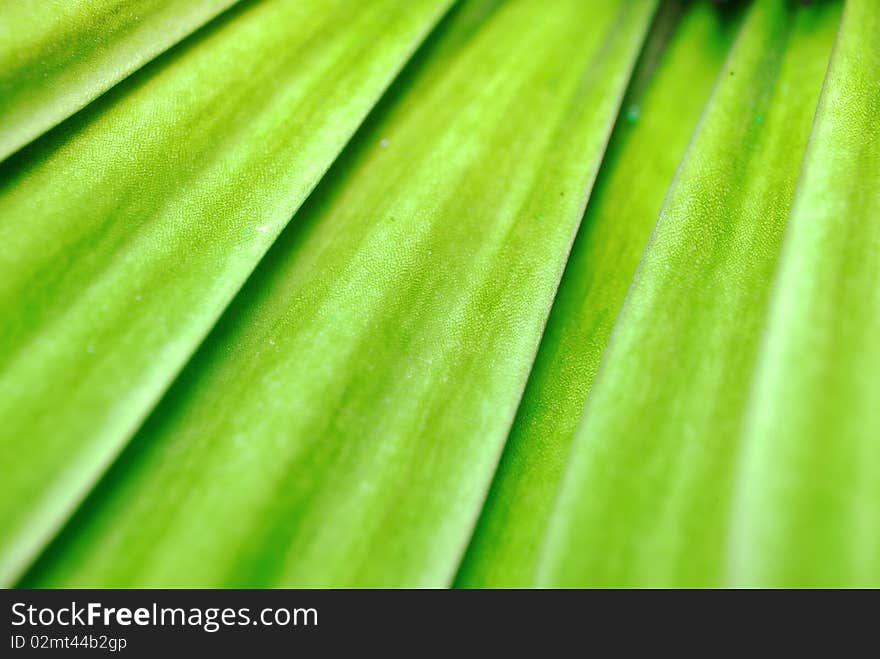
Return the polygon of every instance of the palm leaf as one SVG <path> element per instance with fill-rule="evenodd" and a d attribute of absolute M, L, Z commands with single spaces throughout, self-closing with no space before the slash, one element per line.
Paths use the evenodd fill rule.
<path fill-rule="evenodd" d="M 880 585 L 880 351 L 880 53 L 880 5 L 870 0 L 704 2 L 541 0 L 38 0 L 0 2 L 0 584 L 26 586 L 553 586 Z"/>

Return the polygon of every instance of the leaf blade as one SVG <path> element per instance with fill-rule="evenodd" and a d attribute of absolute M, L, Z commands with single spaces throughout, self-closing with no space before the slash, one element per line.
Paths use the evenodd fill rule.
<path fill-rule="evenodd" d="M 588 5 L 574 0 L 557 3 L 551 13 L 537 0 L 512 3 L 468 2 L 414 76 L 326 180 L 172 392 L 80 516 L 26 582 L 43 584 L 304 585 L 447 585 L 452 578 L 497 460 L 581 211 L 654 4 L 647 2 Z"/>
<path fill-rule="evenodd" d="M 880 509 L 880 454 L 878 450 L 880 383 L 880 358 L 876 338 L 880 333 L 880 69 L 880 15 L 872 2 L 848 1 L 825 87 L 784 249 L 762 361 L 759 365 L 738 487 L 731 571 L 732 583 L 751 586 L 880 587 L 880 527 L 876 510 Z"/>
<path fill-rule="evenodd" d="M 618 323 L 586 408 L 551 529 L 542 569 L 544 583 L 562 586 L 712 586 L 724 582 L 729 509 L 743 417 L 777 253 L 836 28 L 840 5 L 829 3 L 802 8 L 780 0 L 753 3 L 697 134 L 681 167 Z"/>
<path fill-rule="evenodd" d="M 9 0 L 0 9 L 3 19 L 0 23 L 0 161 L 7 157 L 83 107 L 131 73 L 235 4 L 239 0 L 144 0 L 128 6 L 115 0 L 70 0 L 40 3 Z"/>
<path fill-rule="evenodd" d="M 634 86 L 624 104 L 555 300 L 533 369 L 483 512 L 455 583 L 462 587 L 522 587 L 534 585 L 538 561 L 571 442 L 613 326 L 682 155 L 719 72 L 731 35 L 731 25 L 720 17 L 718 10 L 705 3 L 680 16 L 682 9 L 669 2 L 654 29 L 656 43 L 646 44 L 642 71 L 636 71 Z"/>
<path fill-rule="evenodd" d="M 0 410 L 5 426 L 0 439 L 0 461 L 9 466 L 0 511 L 0 583 L 11 581 L 55 532 L 132 435 L 414 49 L 449 6 L 449 0 L 419 0 L 402 7 L 392 0 L 370 3 L 317 0 L 301 3 L 274 1 L 241 5 L 183 44 L 127 80 L 54 131 L 2 164 L 0 175 L 0 272 L 0 308 L 5 321 L 0 333 Z"/>

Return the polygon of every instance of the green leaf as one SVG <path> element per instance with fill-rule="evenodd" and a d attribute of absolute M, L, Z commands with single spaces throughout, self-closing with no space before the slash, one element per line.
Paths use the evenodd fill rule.
<path fill-rule="evenodd" d="M 880 299 L 880 21 L 876 3 L 869 0 L 849 0 L 833 56 L 785 244 L 769 328 L 755 390 L 739 490 L 732 563 L 734 584 L 767 586 L 880 587 Z"/>
<path fill-rule="evenodd" d="M 468 1 L 436 37 L 302 210 L 121 459 L 24 583 L 31 585 L 227 585 L 440 586 L 450 583 L 483 501 L 525 382 L 569 249 L 635 59 L 656 5 L 650 0 L 592 3 L 575 0 L 511 2 Z"/>
<path fill-rule="evenodd" d="M 139 426 L 409 56 L 448 6 L 448 0 L 306 1 L 270 0 L 244 3 L 128 79 L 62 125 L 0 166 L 0 363 L 5 364 L 0 377 L 0 461 L 5 471 L 0 503 L 0 584 L 13 580 L 65 520 Z"/>
<path fill-rule="evenodd" d="M 805 6 L 783 0 L 759 0 L 752 5 L 697 132 L 681 166 L 621 314 L 591 392 L 553 519 L 541 570 L 543 583 L 564 586 L 710 586 L 723 582 L 733 480 L 751 377 L 765 321 L 768 295 L 784 227 L 839 18 L 840 3 L 828 2 Z"/>
<path fill-rule="evenodd" d="M 682 3 L 666 3 L 657 20 L 626 98 L 558 292 L 527 387 L 479 523 L 457 579 L 457 585 L 471 587 L 533 585 L 540 552 L 574 433 L 608 339 L 680 160 L 721 67 L 732 36 L 733 20 L 725 20 L 719 9 L 705 2 L 682 14 Z"/>
<path fill-rule="evenodd" d="M 0 161 L 77 111 L 141 66 L 234 4 L 238 0 L 139 0 L 135 3 L 118 0 L 1 0 L 0 5 Z"/>

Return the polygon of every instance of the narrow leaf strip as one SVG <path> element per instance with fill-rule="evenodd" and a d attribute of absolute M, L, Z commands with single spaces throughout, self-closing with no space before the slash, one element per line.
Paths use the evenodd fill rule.
<path fill-rule="evenodd" d="M 125 77 L 233 5 L 238 0 L 139 0 L 135 3 L 115 0 L 0 0 L 0 161 L 80 109 Z"/>
<path fill-rule="evenodd" d="M 682 15 L 681 3 L 666 3 L 660 12 L 626 98 L 555 301 L 527 387 L 478 526 L 458 576 L 457 586 L 472 587 L 533 585 L 538 558 L 572 440 L 603 351 L 684 150 L 720 70 L 731 39 L 733 21 L 725 21 L 717 8 L 705 2 Z"/>
<path fill-rule="evenodd" d="M 7 161 L 0 169 L 0 414 L 0 460 L 4 473 L 0 503 L 0 583 L 8 582 L 56 530 L 134 432 L 416 46 L 446 8 L 449 1 L 269 0 L 241 5 L 124 82 L 63 125 Z"/>
<path fill-rule="evenodd" d="M 630 73 L 654 9 L 654 2 L 558 0 L 549 11 L 545 0 L 467 1 L 300 213 L 119 463 L 25 582 L 39 585 L 441 586 L 450 584 L 486 493 L 528 373 L 549 308 Z"/>
<path fill-rule="evenodd" d="M 770 327 L 753 399 L 754 404 L 739 487 L 737 522 L 733 538 L 732 577 L 735 584 L 761 586 L 880 587 L 880 48 L 880 7 L 870 0 L 849 0 L 823 95 L 784 250 Z"/>
<path fill-rule="evenodd" d="M 769 286 L 838 21 L 840 4 L 831 2 L 805 6 L 783 0 L 759 0 L 752 5 L 696 135 L 678 173 L 615 330 L 586 407 L 553 521 L 543 568 L 543 583 L 564 586 L 708 586 L 722 581 L 732 482 L 748 389 L 766 313 Z"/>

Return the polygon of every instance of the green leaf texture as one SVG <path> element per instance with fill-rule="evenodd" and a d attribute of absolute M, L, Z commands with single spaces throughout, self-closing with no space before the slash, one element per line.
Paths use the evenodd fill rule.
<path fill-rule="evenodd" d="M 13 578 L 55 532 L 134 433 L 299 206 L 348 141 L 372 106 L 449 3 L 445 0 L 359 2 L 355 0 L 262 1 L 244 3 L 121 84 L 67 122 L 1 165 L 0 177 L 0 360 L 4 365 L 0 378 L 0 462 L 6 467 L 0 509 L 0 583 Z"/>
<path fill-rule="evenodd" d="M 655 4 L 649 1 L 600 3 L 559 0 L 550 12 L 543 0 L 467 3 L 432 42 L 299 214 L 122 458 L 25 583 L 44 585 L 444 586 L 450 584 L 484 498 L 525 382 L 568 252 Z"/>
<path fill-rule="evenodd" d="M 0 0 L 0 161 L 78 110 L 147 62 L 234 4 L 236 0 L 56 0 Z"/>
<path fill-rule="evenodd" d="M 880 14 L 871 0 L 851 0 L 847 6 L 820 106 L 783 253 L 771 318 L 755 389 L 739 486 L 737 522 L 733 539 L 732 583 L 751 586 L 880 587 L 880 306 L 880 26 Z"/>
<path fill-rule="evenodd" d="M 706 2 L 683 14 L 682 3 L 667 3 L 656 21 L 607 152 L 564 275 L 529 380 L 478 527 L 458 575 L 457 585 L 471 587 L 533 585 L 540 552 L 568 455 L 568 451 L 601 357 L 678 165 L 722 65 L 734 24 Z"/>
<path fill-rule="evenodd" d="M 140 0 L 0 0 L 0 587 L 655 587 L 880 586 L 880 2 L 872 0 Z"/>
<path fill-rule="evenodd" d="M 753 3 L 700 125 L 681 166 L 618 321 L 589 398 L 552 523 L 540 576 L 543 584 L 563 586 L 707 586 L 723 584 L 730 501 L 750 383 L 765 320 L 770 283 L 839 18 L 840 3 L 828 2 L 808 7 L 782 0 L 766 0 Z"/>

